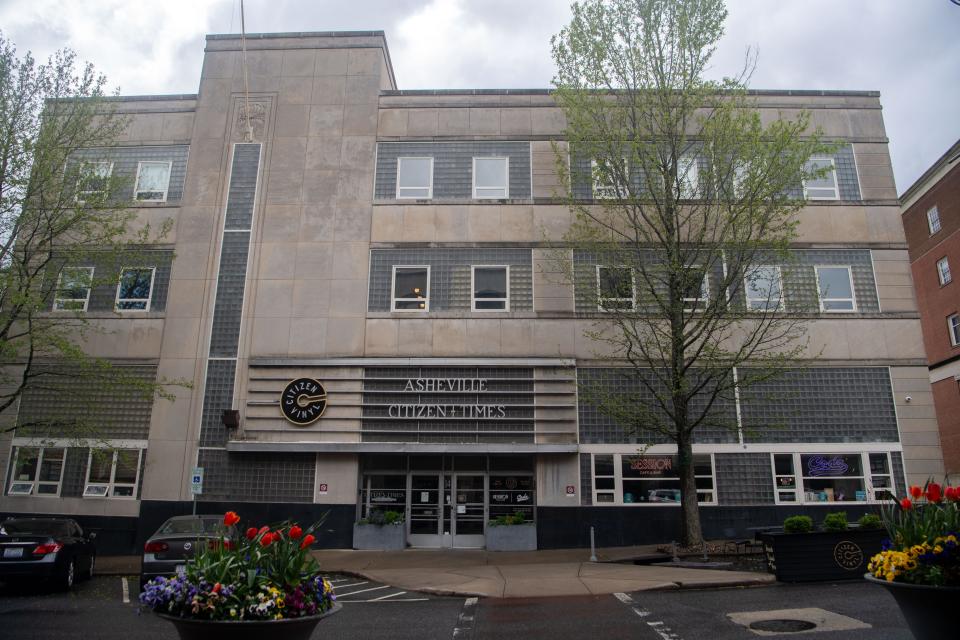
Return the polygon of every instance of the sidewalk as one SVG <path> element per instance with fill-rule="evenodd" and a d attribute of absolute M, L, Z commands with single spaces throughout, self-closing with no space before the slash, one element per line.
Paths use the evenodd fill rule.
<path fill-rule="evenodd" d="M 444 595 L 464 595 L 494 597 L 531 597 L 605 594 L 660 589 L 754 586 L 776 582 L 773 575 L 750 572 L 618 564 L 610 561 L 653 553 L 653 547 L 629 547 L 598 550 L 598 563 L 589 562 L 589 550 L 571 549 L 524 552 L 489 552 L 481 550 L 437 550 L 411 549 L 393 552 L 338 550 L 321 550 L 312 552 L 325 572 L 344 572 L 405 589 Z"/>

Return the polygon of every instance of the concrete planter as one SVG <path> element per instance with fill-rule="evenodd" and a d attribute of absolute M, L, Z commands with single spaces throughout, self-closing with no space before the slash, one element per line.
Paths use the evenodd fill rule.
<path fill-rule="evenodd" d="M 487 527 L 486 536 L 486 550 L 491 551 L 531 551 L 537 549 L 537 532 L 536 525 L 532 523 L 517 525 L 491 525 Z"/>
<path fill-rule="evenodd" d="M 852 530 L 842 532 L 776 533 L 767 533 L 756 536 L 764 542 L 769 568 L 781 582 L 800 582 L 854 579 L 861 579 L 870 558 L 881 551 L 881 542 L 889 536 L 884 529 Z"/>
<path fill-rule="evenodd" d="M 354 524 L 353 531 L 353 549 L 364 550 L 404 550 L 407 545 L 405 522 L 397 524 L 378 525 L 370 524 Z"/>

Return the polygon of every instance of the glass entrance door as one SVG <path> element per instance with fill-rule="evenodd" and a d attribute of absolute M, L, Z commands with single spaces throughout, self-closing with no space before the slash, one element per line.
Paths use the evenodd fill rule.
<path fill-rule="evenodd" d="M 483 548 L 485 544 L 485 528 L 487 516 L 486 501 L 486 476 L 482 474 L 454 474 L 452 480 L 452 501 L 451 509 L 452 525 L 451 529 L 452 537 L 452 547 L 457 548 Z"/>
<path fill-rule="evenodd" d="M 441 474 L 411 474 L 410 479 L 410 503 L 408 539 L 409 544 L 414 547 L 442 547 L 441 524 L 443 512 L 441 500 L 443 494 L 441 490 Z"/>

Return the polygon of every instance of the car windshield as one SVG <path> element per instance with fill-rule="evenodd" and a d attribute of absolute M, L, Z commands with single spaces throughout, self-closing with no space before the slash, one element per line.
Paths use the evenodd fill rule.
<path fill-rule="evenodd" d="M 68 522 L 52 520 L 8 520 L 0 524 L 0 535 L 38 535 L 61 536 L 69 535 L 69 527 Z"/>
<path fill-rule="evenodd" d="M 214 534 L 220 531 L 222 526 L 222 518 L 217 517 L 215 518 L 195 518 L 173 519 L 169 520 L 158 530 L 157 535 L 182 534 Z"/>

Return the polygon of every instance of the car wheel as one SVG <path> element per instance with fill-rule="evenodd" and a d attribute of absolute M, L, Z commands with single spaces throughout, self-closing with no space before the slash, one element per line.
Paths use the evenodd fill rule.
<path fill-rule="evenodd" d="M 65 591 L 69 591 L 74 585 L 76 575 L 75 574 L 76 565 L 75 563 L 75 559 L 71 558 L 67 563 L 60 578 L 60 588 Z"/>
<path fill-rule="evenodd" d="M 89 570 L 87 576 L 87 580 L 92 580 L 94 577 L 95 564 L 96 560 L 96 555 L 92 554 L 90 557 L 89 566 Z"/>

